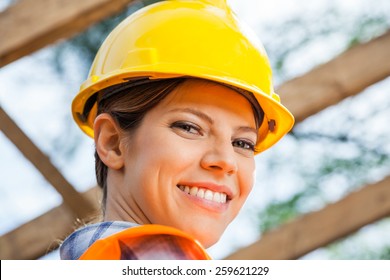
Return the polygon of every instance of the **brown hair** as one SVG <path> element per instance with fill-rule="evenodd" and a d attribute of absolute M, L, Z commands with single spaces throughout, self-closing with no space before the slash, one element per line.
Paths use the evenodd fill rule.
<path fill-rule="evenodd" d="M 121 84 L 109 87 L 99 92 L 97 98 L 98 107 L 97 114 L 106 113 L 110 114 L 122 130 L 129 133 L 134 132 L 141 122 L 147 112 L 159 104 L 165 97 L 187 79 L 185 78 L 177 78 L 157 80 L 150 80 L 147 78 L 142 78 L 135 81 L 134 80 Z M 95 168 L 97 183 L 103 189 L 102 208 L 104 214 L 107 195 L 107 176 L 108 168 L 101 160 L 95 149 Z M 237 91 L 250 101 L 255 116 L 256 126 L 259 127 L 263 120 L 264 113 L 255 99 L 252 93 L 227 86 Z"/>

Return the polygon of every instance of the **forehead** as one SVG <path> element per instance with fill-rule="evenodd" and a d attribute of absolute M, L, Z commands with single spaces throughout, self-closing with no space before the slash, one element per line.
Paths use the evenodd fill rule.
<path fill-rule="evenodd" d="M 226 110 L 240 115 L 254 117 L 253 111 L 250 103 L 243 95 L 232 89 L 217 83 L 205 80 L 197 79 L 188 79 L 173 90 L 171 94 L 164 100 L 165 106 L 172 106 L 182 104 L 186 104 L 196 106 L 212 107 Z"/>

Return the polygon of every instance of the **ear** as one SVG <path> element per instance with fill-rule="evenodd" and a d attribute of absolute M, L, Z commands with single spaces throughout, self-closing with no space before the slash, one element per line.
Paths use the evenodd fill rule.
<path fill-rule="evenodd" d="M 123 136 L 118 126 L 112 117 L 112 116 L 106 113 L 104 113 L 97 116 L 94 123 L 94 138 L 97 152 L 100 158 L 105 165 L 110 168 L 115 169 L 119 169 L 123 167 L 124 163 L 124 153 Z"/>

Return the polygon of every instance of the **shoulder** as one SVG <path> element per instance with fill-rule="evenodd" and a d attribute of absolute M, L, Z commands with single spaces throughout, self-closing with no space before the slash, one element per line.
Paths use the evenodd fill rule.
<path fill-rule="evenodd" d="M 95 242 L 100 239 L 106 238 L 112 235 L 129 228 L 138 226 L 138 224 L 128 222 L 120 221 L 110 221 L 108 222 L 104 222 L 87 225 L 77 230 L 67 237 L 62 244 L 60 248 L 60 255 L 61 259 L 66 260 L 73 260 L 77 259 Z"/>
<path fill-rule="evenodd" d="M 143 226 L 134 227 L 123 230 L 106 238 L 96 241 L 79 259 L 108 260 L 117 260 L 121 259 L 128 260 L 181 260 L 210 259 L 203 247 L 189 235 L 177 229 L 160 225 L 141 225 Z"/>

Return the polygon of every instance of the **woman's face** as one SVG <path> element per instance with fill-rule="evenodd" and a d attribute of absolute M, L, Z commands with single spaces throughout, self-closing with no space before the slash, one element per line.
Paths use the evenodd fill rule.
<path fill-rule="evenodd" d="M 238 214 L 253 186 L 255 165 L 253 149 L 257 140 L 257 131 L 250 103 L 241 95 L 229 88 L 213 83 L 197 80 L 188 80 L 177 88 L 157 106 L 147 113 L 140 125 L 127 141 L 122 184 L 115 189 L 121 200 L 128 201 L 129 220 L 145 223 L 168 225 L 182 230 L 192 235 L 206 247 L 213 245 L 220 237 L 227 226 Z"/>

